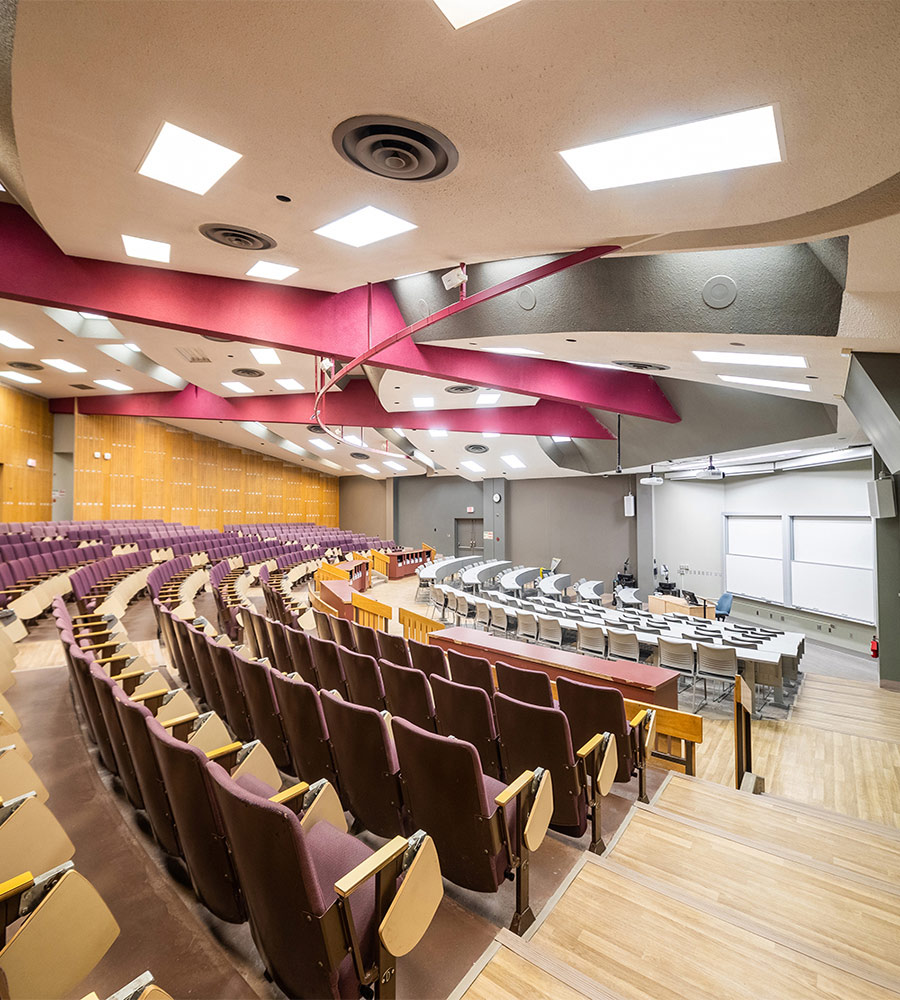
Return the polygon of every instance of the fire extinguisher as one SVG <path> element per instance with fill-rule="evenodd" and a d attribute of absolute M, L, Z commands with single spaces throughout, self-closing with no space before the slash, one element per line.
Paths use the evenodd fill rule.
<path fill-rule="evenodd" d="M 879 642 L 877 636 L 873 636 L 870 646 L 871 654 L 872 658 L 878 658 L 879 654 Z"/>

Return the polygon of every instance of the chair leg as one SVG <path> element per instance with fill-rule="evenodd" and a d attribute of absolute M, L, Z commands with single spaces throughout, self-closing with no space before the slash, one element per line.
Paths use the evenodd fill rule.
<path fill-rule="evenodd" d="M 601 798 L 595 789 L 594 794 L 597 798 L 590 804 L 591 814 L 591 841 L 589 847 L 590 851 L 598 855 L 602 855 L 607 849 L 602 837 L 601 814 Z"/>
<path fill-rule="evenodd" d="M 536 918 L 529 901 L 530 866 L 529 851 L 525 847 L 522 857 L 516 870 L 516 909 L 510 925 L 510 930 L 517 935 L 522 935 L 534 923 Z"/>

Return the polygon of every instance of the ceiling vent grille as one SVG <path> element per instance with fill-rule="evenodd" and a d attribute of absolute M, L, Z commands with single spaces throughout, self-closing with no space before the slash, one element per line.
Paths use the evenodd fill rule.
<path fill-rule="evenodd" d="M 641 361 L 633 361 L 617 360 L 612 363 L 618 366 L 639 371 L 664 371 L 669 370 L 670 366 L 657 363 Z"/>
<path fill-rule="evenodd" d="M 475 392 L 477 391 L 477 387 L 472 385 L 462 384 L 454 384 L 445 388 L 445 392 L 453 394 L 465 394 Z"/>
<path fill-rule="evenodd" d="M 193 347 L 176 347 L 177 353 L 183 357 L 187 362 L 192 364 L 201 363 L 211 363 L 211 360 L 202 349 Z"/>
<path fill-rule="evenodd" d="M 307 425 L 307 430 L 311 432 L 316 434 L 320 434 L 324 433 L 324 429 L 318 424 L 315 423 Z"/>
<path fill-rule="evenodd" d="M 81 390 L 91 390 L 95 388 L 91 385 L 83 384 L 70 384 L 70 388 Z"/>
<path fill-rule="evenodd" d="M 355 459 L 364 460 L 368 459 L 370 457 L 368 454 L 361 452 L 358 451 L 350 453 L 350 457 Z"/>
<path fill-rule="evenodd" d="M 258 251 L 267 250 L 277 246 L 277 242 L 270 236 L 244 227 L 218 223 L 210 223 L 199 226 L 199 231 L 204 237 L 217 244 L 241 250 Z"/>
<path fill-rule="evenodd" d="M 246 367 L 240 367 L 232 370 L 232 373 L 240 377 L 249 378 L 257 378 L 261 377 L 265 374 L 262 370 Z"/>
<path fill-rule="evenodd" d="M 470 444 L 465 446 L 465 451 L 472 454 L 486 454 L 489 450 L 488 446 L 481 444 Z"/>
<path fill-rule="evenodd" d="M 8 367 L 24 371 L 39 371 L 43 370 L 43 366 L 32 362 L 20 361 L 12 361 L 8 363 Z"/>
<path fill-rule="evenodd" d="M 338 125 L 333 134 L 333 145 L 344 159 L 367 172 L 388 178 L 406 181 L 425 181 L 447 176 L 458 164 L 458 151 L 451 141 L 440 132 L 426 125 L 401 118 L 379 115 L 365 115 L 349 119 Z"/>

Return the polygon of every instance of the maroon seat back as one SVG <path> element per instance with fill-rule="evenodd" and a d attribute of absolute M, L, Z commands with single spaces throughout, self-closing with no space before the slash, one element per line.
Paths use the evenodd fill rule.
<path fill-rule="evenodd" d="M 317 634 L 320 639 L 331 640 L 333 641 L 334 635 L 331 624 L 331 615 L 314 608 L 312 610 Z"/>
<path fill-rule="evenodd" d="M 498 689 L 508 696 L 527 703 L 544 707 L 555 707 L 549 676 L 543 671 L 536 669 L 519 668 L 497 660 L 495 664 Z"/>
<path fill-rule="evenodd" d="M 509 859 L 497 833 L 488 821 L 497 809 L 492 799 L 500 785 L 483 775 L 478 754 L 470 743 L 430 733 L 401 719 L 395 719 L 392 723 L 398 758 L 402 769 L 404 787 L 415 826 L 427 831 L 434 840 L 440 861 L 442 875 L 458 885 L 480 892 L 495 892 L 503 881 Z"/>
<path fill-rule="evenodd" d="M 380 670 L 378 664 L 372 657 L 357 653 L 340 645 L 337 650 L 349 693 L 349 698 L 353 703 L 366 706 L 381 711 L 386 707 L 385 693 Z"/>
<path fill-rule="evenodd" d="M 339 645 L 351 650 L 356 650 L 355 638 L 351 624 L 349 620 L 339 616 L 331 617 L 330 622 L 334 639 Z"/>
<path fill-rule="evenodd" d="M 325 721 L 317 689 L 299 677 L 273 672 L 271 676 L 279 707 L 293 765 L 293 774 L 310 784 L 326 777 L 337 789 L 339 784 Z"/>
<path fill-rule="evenodd" d="M 249 611 L 246 616 L 245 621 L 249 621 L 253 639 L 253 644 L 258 652 L 258 658 L 267 658 L 273 665 L 275 661 L 275 653 L 272 647 L 266 625 L 264 616 L 254 609 Z"/>
<path fill-rule="evenodd" d="M 102 763 L 111 773 L 116 774 L 118 767 L 109 733 L 100 706 L 96 690 L 91 677 L 90 670 L 91 662 L 83 651 L 74 644 L 69 644 L 68 649 L 90 723 L 91 728 L 95 736 Z"/>
<path fill-rule="evenodd" d="M 209 642 L 205 634 L 191 625 L 187 625 L 187 633 L 196 666 L 199 673 L 202 686 L 204 702 L 222 718 L 227 717 L 227 709 L 219 685 L 217 676 L 213 666 Z"/>
<path fill-rule="evenodd" d="M 377 631 L 376 636 L 379 649 L 379 659 L 410 668 L 411 663 L 405 638 L 403 636 L 393 635 L 383 631 Z"/>
<path fill-rule="evenodd" d="M 188 743 L 175 738 L 152 717 L 145 722 L 159 766 L 185 860 L 194 890 L 199 900 L 217 917 L 231 923 L 241 923 L 247 918 L 242 895 L 225 839 L 225 832 L 212 797 L 212 790 L 207 774 L 208 761 L 202 751 Z"/>
<path fill-rule="evenodd" d="M 236 655 L 232 648 L 211 643 L 209 647 L 213 669 L 215 673 L 224 706 L 224 717 L 236 738 L 243 742 L 248 742 L 254 738 L 252 724 L 246 700 L 237 670 L 235 659 Z"/>
<path fill-rule="evenodd" d="M 174 638 L 179 647 L 181 663 L 187 683 L 195 698 L 205 700 L 206 696 L 202 679 L 193 649 L 189 629 L 193 626 L 171 614 L 170 620 L 173 627 Z"/>
<path fill-rule="evenodd" d="M 353 622 L 352 629 L 355 639 L 355 647 L 358 652 L 368 655 L 377 660 L 380 656 L 377 634 L 376 630 L 368 626 L 363 625 Z"/>
<path fill-rule="evenodd" d="M 553 786 L 554 808 L 551 824 L 554 829 L 573 837 L 581 837 L 587 831 L 587 796 L 577 770 L 567 718 L 561 710 L 531 705 L 517 700 L 498 692 L 493 698 L 501 744 L 504 767 L 507 774 L 516 775 L 525 770 L 540 766 L 550 770 Z"/>
<path fill-rule="evenodd" d="M 338 646 L 333 640 L 323 639 L 309 634 L 308 641 L 311 658 L 322 689 L 327 690 L 336 690 L 346 699 L 350 698 L 349 692 L 338 653 Z"/>
<path fill-rule="evenodd" d="M 596 686 L 561 677 L 556 681 L 560 708 L 566 715 L 569 722 L 573 746 L 576 751 L 597 733 L 611 732 L 615 737 L 618 759 L 616 782 L 629 782 L 633 775 L 635 766 L 631 729 L 627 719 L 623 695 L 618 689 Z"/>
<path fill-rule="evenodd" d="M 270 662 L 278 671 L 291 673 L 294 668 L 292 667 L 287 639 L 282 622 L 266 617 L 263 621 L 273 658 Z"/>
<path fill-rule="evenodd" d="M 89 670 L 115 759 L 117 772 L 129 800 L 135 809 L 142 809 L 144 804 L 131 756 L 117 712 L 113 692 L 119 686 L 94 662 Z"/>
<path fill-rule="evenodd" d="M 449 679 L 450 673 L 444 652 L 439 646 L 423 643 L 408 638 L 407 643 L 410 655 L 412 666 L 426 674 L 430 678 L 433 674 Z"/>
<path fill-rule="evenodd" d="M 385 696 L 389 712 L 431 732 L 436 732 L 434 704 L 431 691 L 427 678 L 421 671 L 395 664 L 382 659 L 379 664 L 384 685 Z"/>
<path fill-rule="evenodd" d="M 483 772 L 498 780 L 502 778 L 498 741 L 491 702 L 483 689 L 457 683 L 439 676 L 432 676 L 431 683 L 438 731 L 441 735 L 454 737 L 472 744 L 478 752 Z"/>
<path fill-rule="evenodd" d="M 320 697 L 345 802 L 352 813 L 366 829 L 381 837 L 409 836 L 412 832 L 402 798 L 396 754 L 384 717 L 376 710 L 344 701 L 323 690 Z"/>
<path fill-rule="evenodd" d="M 154 836 L 162 849 L 171 856 L 181 856 L 182 852 L 158 762 L 153 749 L 145 720 L 153 717 L 150 711 L 142 704 L 131 699 L 117 686 L 114 692 L 115 706 L 129 750 L 147 814 Z"/>
<path fill-rule="evenodd" d="M 370 847 L 324 822 L 317 824 L 305 835 L 297 816 L 286 807 L 272 803 L 242 788 L 217 764 L 208 765 L 208 775 L 244 891 L 255 945 L 271 978 L 288 997 L 358 997 L 360 991 L 350 955 L 326 946 L 321 919 L 335 899 L 334 882 L 372 854 Z M 367 968 L 373 960 L 374 879 L 349 897 Z"/>
<path fill-rule="evenodd" d="M 254 735 L 265 745 L 277 767 L 283 770 L 290 770 L 292 766 L 278 706 L 271 680 L 271 669 L 263 663 L 244 657 L 240 652 L 236 652 L 234 661 L 245 697 Z"/>
<path fill-rule="evenodd" d="M 487 659 L 468 655 L 449 649 L 447 653 L 450 670 L 451 679 L 458 683 L 482 688 L 491 699 L 495 689 L 490 663 Z"/>
<path fill-rule="evenodd" d="M 285 631 L 289 648 L 292 670 L 287 672 L 296 671 L 306 681 L 318 689 L 320 686 L 316 672 L 312 661 L 308 643 L 308 634 L 301 629 L 286 626 Z"/>

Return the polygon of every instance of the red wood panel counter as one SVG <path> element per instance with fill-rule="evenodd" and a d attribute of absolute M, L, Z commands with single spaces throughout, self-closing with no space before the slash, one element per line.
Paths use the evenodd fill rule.
<path fill-rule="evenodd" d="M 340 580 L 323 580 L 321 583 L 320 598 L 334 609 L 339 616 L 350 621 L 354 621 L 354 613 L 352 605 L 352 590 L 350 581 Z"/>
<path fill-rule="evenodd" d="M 430 555 L 430 550 L 416 549 L 393 550 L 387 554 L 388 562 L 388 579 L 395 579 L 414 574 L 417 568 L 427 562 Z"/>
<path fill-rule="evenodd" d="M 446 650 L 453 649 L 466 654 L 485 657 L 493 664 L 500 660 L 514 666 L 545 671 L 553 681 L 561 676 L 577 681 L 618 688 L 626 698 L 678 710 L 678 672 L 656 666 L 621 660 L 608 660 L 603 658 L 507 638 L 471 628 L 452 627 L 429 633 L 428 641 Z"/>
<path fill-rule="evenodd" d="M 343 570 L 349 573 L 351 585 L 355 590 L 362 592 L 368 589 L 368 562 L 365 560 L 348 560 L 336 564 L 335 568 Z"/>

